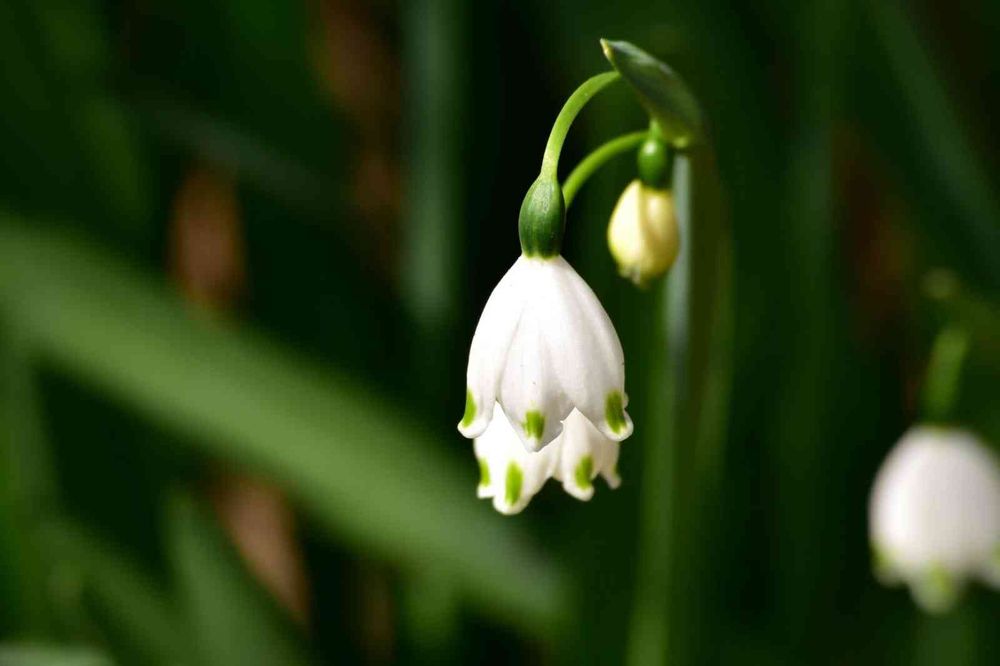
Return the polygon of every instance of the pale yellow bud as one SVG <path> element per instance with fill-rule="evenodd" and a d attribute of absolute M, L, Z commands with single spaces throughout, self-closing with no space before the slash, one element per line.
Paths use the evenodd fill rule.
<path fill-rule="evenodd" d="M 680 240 L 673 198 L 669 190 L 661 190 L 647 187 L 638 179 L 630 183 L 620 197 L 612 214 L 608 230 L 608 242 L 611 253 L 617 263 L 620 274 L 640 286 L 666 272 L 677 258 Z"/>

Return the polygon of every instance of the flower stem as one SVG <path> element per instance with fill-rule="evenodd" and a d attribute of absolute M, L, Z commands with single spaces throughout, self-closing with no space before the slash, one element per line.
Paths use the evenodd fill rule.
<path fill-rule="evenodd" d="M 580 189 L 592 175 L 612 158 L 635 149 L 648 137 L 648 131 L 644 130 L 623 135 L 610 140 L 593 151 L 579 163 L 565 180 L 562 190 L 566 208 L 568 209 Z"/>
<path fill-rule="evenodd" d="M 949 326 L 939 333 L 935 341 L 928 366 L 923 393 L 923 405 L 926 419 L 940 421 L 949 418 L 958 395 L 962 368 L 969 346 L 969 337 L 965 331 L 955 326 Z"/>
<path fill-rule="evenodd" d="M 668 279 L 661 281 L 653 293 L 658 317 L 644 329 L 643 361 L 647 364 L 645 403 L 651 406 L 642 423 L 643 463 L 633 609 L 625 663 L 632 666 L 669 665 L 705 663 L 706 645 L 710 641 L 712 608 L 702 593 L 718 576 L 717 557 L 732 536 L 718 531 L 727 430 L 731 374 L 732 323 L 731 240 L 728 222 L 719 203 L 719 178 L 713 152 L 707 142 L 695 149 L 678 152 L 671 182 L 682 243 L 680 253 Z"/>
<path fill-rule="evenodd" d="M 548 139 L 543 157 L 541 172 L 544 176 L 557 179 L 558 161 L 562 147 L 571 125 L 578 113 L 592 97 L 608 85 L 618 80 L 621 76 L 616 72 L 607 72 L 591 77 L 577 88 L 569 97 L 555 120 Z"/>

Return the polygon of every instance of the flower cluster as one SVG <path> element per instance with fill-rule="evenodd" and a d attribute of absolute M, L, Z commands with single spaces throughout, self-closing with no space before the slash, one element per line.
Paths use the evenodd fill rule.
<path fill-rule="evenodd" d="M 588 79 L 569 98 L 556 119 L 545 149 L 541 169 L 522 202 L 518 225 L 522 253 L 494 289 L 485 306 L 471 343 L 467 373 L 466 409 L 458 430 L 472 440 L 481 473 L 478 496 L 492 499 L 496 510 L 508 514 L 520 512 L 551 476 L 562 482 L 567 493 L 586 501 L 594 494 L 593 480 L 601 474 L 613 489 L 620 484 L 616 469 L 620 442 L 630 436 L 634 427 L 626 410 L 623 350 L 613 324 L 593 291 L 561 255 L 566 209 L 580 185 L 608 157 L 637 147 L 638 180 L 625 191 L 614 211 L 608 231 L 609 246 L 622 274 L 640 285 L 667 271 L 679 253 L 679 232 L 669 185 L 673 152 L 663 128 L 668 127 L 674 140 L 688 146 L 696 133 L 697 119 L 690 114 L 676 115 L 673 110 L 654 114 L 648 130 L 614 139 L 582 161 L 563 187 L 557 178 L 559 154 L 573 118 L 594 94 L 619 78 L 619 72 L 607 72 Z M 626 69 L 625 79 L 650 81 L 683 97 L 687 91 L 669 69 L 629 44 L 602 42 L 603 50 L 617 70 Z"/>
<path fill-rule="evenodd" d="M 607 228 L 607 244 L 622 276 L 641 286 L 669 271 L 688 241 L 681 235 L 695 229 L 690 218 L 692 153 L 705 138 L 699 108 L 689 90 L 669 68 L 628 43 L 601 41 L 605 54 L 617 71 L 591 77 L 570 96 L 553 125 L 538 178 L 531 184 L 521 207 L 518 226 L 522 253 L 489 296 L 472 340 L 467 371 L 466 409 L 458 430 L 473 441 L 480 472 L 478 497 L 491 499 L 495 509 L 506 515 L 520 513 L 551 477 L 560 482 L 567 493 L 583 501 L 593 497 L 595 477 L 602 476 L 612 489 L 621 485 L 617 470 L 620 443 L 633 432 L 624 382 L 624 354 L 614 326 L 593 291 L 561 255 L 566 210 L 585 180 L 611 157 L 636 149 L 637 176 L 620 195 Z M 872 490 L 869 507 L 870 537 L 880 580 L 907 584 L 919 605 L 934 613 L 951 607 L 968 581 L 977 579 L 1000 589 L 1000 466 L 991 451 L 969 432 L 949 427 L 919 425 L 907 432 L 883 464 Z M 570 125 L 584 103 L 619 76 L 631 85 L 651 115 L 648 129 L 613 138 L 584 158 L 561 185 L 557 177 L 559 154 Z M 959 324 L 940 333 L 932 355 L 925 398 L 925 417 L 939 423 L 948 420 L 969 338 Z M 684 170 L 673 178 L 675 156 Z M 672 186 L 680 188 L 676 207 Z"/>
<path fill-rule="evenodd" d="M 875 557 L 876 574 L 885 584 L 907 583 L 917 603 L 930 612 L 944 611 L 953 605 L 967 580 L 975 578 L 1000 588 L 1000 467 L 992 453 L 973 435 L 963 430 L 932 426 L 916 426 L 908 431 L 890 453 L 879 471 L 872 491 L 869 510 L 870 537 Z"/>

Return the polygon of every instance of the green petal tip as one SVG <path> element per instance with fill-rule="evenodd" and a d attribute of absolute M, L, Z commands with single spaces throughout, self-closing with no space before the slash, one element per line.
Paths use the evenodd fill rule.
<path fill-rule="evenodd" d="M 461 427 L 468 427 L 475 419 L 477 413 L 477 409 L 475 401 L 471 393 L 471 391 L 467 390 L 466 395 L 466 400 L 464 413 L 460 423 Z"/>
<path fill-rule="evenodd" d="M 545 425 L 545 416 L 539 411 L 533 410 L 527 412 L 525 416 L 524 429 L 527 436 L 537 440 L 541 440 Z"/>
<path fill-rule="evenodd" d="M 508 467 L 505 482 L 505 499 L 508 504 L 512 506 L 516 504 L 520 498 L 523 484 L 523 473 L 519 466 L 515 463 L 511 462 Z"/>
<path fill-rule="evenodd" d="M 606 401 L 605 418 L 609 428 L 615 433 L 619 434 L 626 428 L 627 424 L 624 409 L 624 401 L 621 393 L 617 391 L 612 391 L 607 396 Z"/>
<path fill-rule="evenodd" d="M 574 473 L 574 479 L 577 486 L 583 490 L 588 490 L 592 488 L 593 466 L 593 460 L 591 456 L 587 455 L 581 459 L 575 468 Z"/>

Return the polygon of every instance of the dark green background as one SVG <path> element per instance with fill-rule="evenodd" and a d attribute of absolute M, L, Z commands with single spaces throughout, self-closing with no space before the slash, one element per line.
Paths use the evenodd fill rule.
<path fill-rule="evenodd" d="M 973 339 L 955 419 L 999 443 L 1000 143 L 993 110 L 1000 104 L 1000 5 L 994 2 L 557 2 L 170 0 L 0 0 L 0 642 L 0 664 L 511 663 L 994 664 L 1000 662 L 1000 598 L 974 585 L 958 610 L 938 619 L 921 614 L 904 591 L 879 587 L 870 572 L 865 513 L 870 482 L 887 449 L 919 415 L 920 387 L 934 335 L 946 321 L 965 326 Z M 650 615 L 634 593 L 655 566 L 639 527 L 658 521 L 656 477 L 642 471 L 656 457 L 660 383 L 662 283 L 642 293 L 617 277 L 603 235 L 615 199 L 634 173 L 631 159 L 620 159 L 587 184 L 569 215 L 564 253 L 599 295 L 623 339 L 635 435 L 621 448 L 622 487 L 582 505 L 550 484 L 518 518 L 503 518 L 474 496 L 477 470 L 469 442 L 459 436 L 467 344 L 488 293 L 517 255 L 516 212 L 538 168 L 548 129 L 564 99 L 584 78 L 609 68 L 597 44 L 600 37 L 630 40 L 675 67 L 701 101 L 722 187 L 714 202 L 733 239 L 731 390 L 723 396 L 711 493 L 695 483 L 672 513 L 695 538 L 679 554 L 678 582 Z M 221 318 L 192 317 L 167 269 L 174 200 L 185 175 L 201 164 L 233 177 L 239 204 L 248 282 L 241 299 Z M 294 625 L 251 578 L 217 526 L 205 490 L 220 473 L 246 473 L 275 481 L 295 506 L 312 600 L 308 629 Z M 584 110 L 563 153 L 563 172 L 601 141 L 646 126 L 642 110 L 620 85 Z M 962 284 L 959 296 L 940 304 L 921 289 L 929 270 L 951 270 Z M 628 637 L 645 620 L 671 639 L 648 652 Z M 385 179 L 358 181 L 373 146 L 387 166 Z M 327 67 L 349 77 L 331 85 Z"/>

